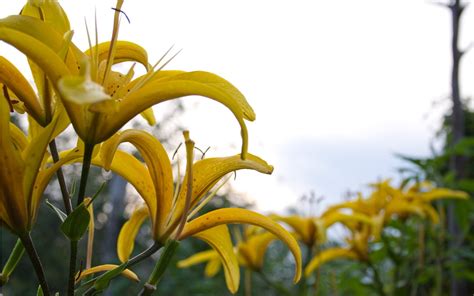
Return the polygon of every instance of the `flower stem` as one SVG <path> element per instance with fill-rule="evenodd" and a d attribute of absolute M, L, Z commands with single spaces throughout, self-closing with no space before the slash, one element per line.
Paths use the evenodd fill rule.
<path fill-rule="evenodd" d="M 126 268 L 131 267 L 139 263 L 152 255 L 159 250 L 162 246 L 162 244 L 161 243 L 155 242 L 152 246 L 138 255 L 129 260 L 129 261 Z"/>
<path fill-rule="evenodd" d="M 69 267 L 68 288 L 68 296 L 73 296 L 74 294 L 75 275 L 76 271 L 75 272 L 76 267 L 77 255 L 77 250 L 78 242 L 76 241 L 71 241 L 70 244 L 70 258 Z"/>
<path fill-rule="evenodd" d="M 179 245 L 179 241 L 175 240 L 168 240 L 166 244 L 163 252 L 153 271 L 140 294 L 142 296 L 148 296 L 152 294 L 156 290 L 156 286 L 161 279 L 164 273 L 172 259 L 174 254 L 176 250 Z"/>
<path fill-rule="evenodd" d="M 61 191 L 66 213 L 68 216 L 72 211 L 72 206 L 69 193 L 68 192 L 66 184 L 64 175 L 61 166 L 57 171 L 57 176 Z M 49 144 L 49 146 L 53 160 L 55 163 L 59 161 L 59 156 L 55 140 L 54 138 Z"/>
<path fill-rule="evenodd" d="M 78 207 L 84 200 L 87 182 L 88 177 L 91 164 L 92 155 L 94 144 L 85 143 L 84 146 L 83 164 L 82 168 L 80 184 L 77 202 Z M 74 296 L 74 290 L 76 267 L 78 243 L 78 241 L 70 241 L 70 259 L 69 266 L 68 289 L 68 296 Z"/>
<path fill-rule="evenodd" d="M 155 242 L 154 244 L 144 251 L 138 255 L 129 260 L 126 266 L 126 268 L 132 267 L 133 266 L 141 262 L 155 253 L 160 249 L 161 249 L 162 245 L 161 243 Z M 97 292 L 94 286 L 92 286 L 83 294 L 86 296 L 90 296 Z M 92 283 L 98 278 L 94 278 L 88 282 Z"/>
<path fill-rule="evenodd" d="M 84 147 L 83 164 L 82 168 L 80 185 L 79 190 L 77 202 L 77 206 L 81 204 L 84 200 L 87 182 L 88 177 L 90 169 L 93 150 L 93 149 L 95 145 L 86 143 L 85 142 Z"/>
<path fill-rule="evenodd" d="M 28 254 L 35 271 L 44 295 L 49 296 L 50 294 L 49 288 L 47 283 L 46 280 L 43 268 L 40 260 L 35 248 L 29 232 L 20 236 L 20 239 L 25 249 Z"/>

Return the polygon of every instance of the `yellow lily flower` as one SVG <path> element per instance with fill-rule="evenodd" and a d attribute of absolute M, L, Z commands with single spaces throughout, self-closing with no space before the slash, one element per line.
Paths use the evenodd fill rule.
<path fill-rule="evenodd" d="M 266 251 L 268 247 L 274 240 L 278 240 L 278 237 L 272 233 L 264 231 L 262 232 L 255 233 L 250 236 L 244 241 L 240 241 L 234 249 L 235 252 L 238 259 L 239 265 L 249 268 L 254 271 L 260 272 L 262 270 Z M 226 262 L 221 258 L 216 250 L 212 249 L 206 251 L 200 252 L 189 257 L 183 260 L 178 261 L 178 268 L 185 268 L 202 263 L 206 263 L 205 272 L 206 277 L 214 277 L 220 270 L 222 265 L 226 266 Z M 225 273 L 227 285 L 232 281 L 228 273 Z M 233 293 L 235 292 L 229 286 L 229 290 Z"/>
<path fill-rule="evenodd" d="M 0 100 L 0 217 L 1 225 L 9 229 L 13 232 L 20 236 L 24 235 L 31 229 L 36 217 L 42 191 L 34 193 L 36 187 L 41 183 L 47 183 L 52 175 L 43 175 L 44 171 L 49 170 L 44 164 L 48 154 L 46 149 L 49 142 L 56 133 L 58 128 L 64 120 L 65 113 L 58 112 L 58 116 L 55 116 L 49 125 L 30 141 L 26 137 L 19 129 L 9 122 L 9 106 L 6 100 Z"/>
<path fill-rule="evenodd" d="M 371 223 L 370 217 L 359 213 L 346 214 L 335 211 L 331 211 L 331 212 L 320 217 L 312 217 L 290 216 L 285 217 L 283 216 L 274 215 L 273 218 L 278 221 L 281 221 L 289 225 L 296 233 L 302 242 L 310 248 L 318 243 L 320 244 L 326 242 L 326 229 L 336 223 L 341 223 L 349 227 L 355 223 Z"/>
<path fill-rule="evenodd" d="M 231 172 L 242 169 L 250 169 L 269 174 L 274 168 L 258 157 L 248 153 L 246 160 L 239 155 L 229 157 L 204 159 L 193 163 L 193 144 L 186 132 L 187 167 L 182 188 L 174 188 L 171 163 L 166 151 L 158 140 L 146 132 L 137 130 L 127 130 L 116 134 L 101 145 L 100 150 L 92 159 L 92 164 L 111 170 L 123 177 L 134 186 L 145 202 L 145 206 L 137 208 L 122 228 L 117 243 L 117 250 L 120 261 L 124 262 L 128 260 L 134 248 L 134 239 L 144 221 L 150 217 L 152 228 L 152 235 L 154 240 L 164 245 L 168 239 L 180 240 L 193 236 L 205 241 L 213 247 L 220 255 L 229 279 L 228 284 L 230 291 L 236 290 L 240 278 L 237 260 L 226 224 L 237 223 L 245 223 L 259 226 L 271 232 L 288 246 L 296 260 L 295 281 L 299 280 L 301 273 L 301 252 L 296 241 L 286 230 L 269 218 L 246 209 L 219 209 L 191 220 L 192 215 L 204 205 L 202 202 L 209 202 L 205 195 L 222 177 Z M 81 161 L 82 152 L 78 149 L 61 153 L 61 159 L 52 168 L 74 161 Z M 117 149 L 122 142 L 129 142 L 137 148 L 145 163 L 143 163 L 133 156 Z M 38 185 L 38 192 L 47 185 L 43 183 Z"/>
<path fill-rule="evenodd" d="M 336 247 L 327 249 L 320 252 L 314 257 L 310 261 L 306 266 L 304 272 L 305 276 L 309 276 L 312 273 L 323 264 L 330 261 L 340 258 L 353 259 L 353 260 L 366 261 L 368 258 L 368 243 L 370 239 L 371 235 L 371 230 L 369 224 L 361 224 L 359 229 L 351 231 L 351 238 L 347 239 L 349 246 L 345 247 Z"/>
<path fill-rule="evenodd" d="M 243 95 L 231 84 L 215 74 L 199 71 L 193 72 L 171 71 L 155 71 L 151 68 L 146 75 L 133 80 L 133 66 L 125 75 L 111 70 L 113 64 L 126 60 L 133 60 L 144 57 L 140 48 L 129 42 L 117 42 L 119 9 L 124 2 L 119 0 L 115 17 L 113 35 L 107 51 L 107 59 L 103 60 L 104 45 L 97 44 L 89 49 L 89 55 L 83 53 L 48 24 L 40 20 L 22 16 L 11 16 L 0 20 L 0 39 L 21 51 L 42 70 L 60 96 L 73 125 L 81 139 L 86 143 L 92 145 L 99 143 L 109 138 L 127 122 L 138 114 L 158 103 L 177 98 L 194 95 L 207 97 L 223 104 L 232 111 L 240 126 L 243 140 L 242 157 L 246 156 L 248 139 L 247 130 L 244 120 L 255 120 L 255 114 Z M 67 55 L 65 60 L 57 53 L 66 50 Z M 136 60 L 141 63 L 148 67 L 147 61 Z"/>

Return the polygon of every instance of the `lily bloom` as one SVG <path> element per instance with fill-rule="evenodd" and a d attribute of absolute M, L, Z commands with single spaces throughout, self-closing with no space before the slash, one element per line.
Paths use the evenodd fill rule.
<path fill-rule="evenodd" d="M 169 100 L 194 95 L 207 97 L 223 104 L 232 112 L 240 125 L 243 142 L 241 156 L 246 157 L 248 139 L 247 130 L 244 120 L 255 120 L 255 114 L 243 95 L 234 86 L 224 79 L 214 74 L 200 71 L 193 72 L 173 71 L 154 71 L 152 67 L 146 75 L 133 80 L 133 65 L 127 73 L 119 73 L 111 70 L 112 65 L 124 61 L 136 61 L 150 67 L 144 59 L 142 48 L 130 42 L 118 42 L 118 12 L 123 2 L 119 0 L 117 4 L 117 11 L 115 15 L 113 35 L 110 43 L 91 46 L 88 54 L 81 52 L 68 38 L 61 35 L 49 24 L 38 19 L 24 16 L 10 16 L 0 20 L 0 39 L 22 52 L 43 71 L 61 100 L 78 135 L 86 144 L 94 145 L 102 142 L 110 137 L 132 118 L 154 105 Z M 34 104 L 34 99 L 22 98 L 29 111 L 38 113 L 38 119 L 43 120 L 39 107 Z M 65 58 L 58 53 L 66 53 Z"/>
<path fill-rule="evenodd" d="M 10 123 L 9 106 L 8 102 L 4 99 L 0 99 L 0 219 L 1 225 L 5 227 L 20 237 L 26 235 L 31 229 L 35 221 L 38 208 L 41 197 L 43 191 L 38 190 L 39 184 L 47 184 L 56 170 L 46 166 L 46 160 L 48 155 L 47 150 L 48 143 L 57 132 L 57 128 L 65 121 L 65 113 L 58 112 L 58 115 L 53 118 L 50 124 L 45 127 L 38 135 L 29 140 L 17 127 Z"/>
<path fill-rule="evenodd" d="M 336 223 L 341 223 L 347 226 L 349 224 L 362 222 L 369 223 L 371 222 L 369 217 L 363 214 L 356 213 L 348 214 L 334 211 L 327 215 L 319 217 L 303 217 L 295 215 L 291 216 L 285 216 L 273 215 L 273 219 L 277 220 L 289 225 L 293 230 L 297 238 L 303 242 L 306 246 L 310 247 L 326 242 L 326 232 L 329 227 Z"/>
<path fill-rule="evenodd" d="M 231 172 L 242 169 L 249 169 L 268 174 L 274 169 L 260 158 L 249 153 L 244 160 L 240 155 L 218 158 L 208 158 L 194 162 L 193 151 L 194 144 L 185 132 L 187 162 L 186 173 L 180 187 L 174 185 L 171 162 L 165 149 L 157 139 L 147 132 L 138 130 L 127 130 L 116 134 L 97 148 L 91 163 L 114 172 L 125 178 L 138 192 L 145 202 L 145 206 L 137 208 L 121 229 L 117 244 L 118 257 L 123 262 L 128 260 L 134 249 L 134 240 L 141 226 L 146 219 L 150 219 L 152 226 L 152 236 L 155 242 L 164 246 L 169 239 L 182 240 L 192 236 L 203 240 L 214 248 L 220 256 L 229 279 L 228 286 L 231 291 L 236 291 L 240 277 L 238 263 L 226 224 L 243 223 L 259 226 L 267 230 L 285 243 L 289 248 L 296 260 L 296 269 L 294 281 L 298 281 L 301 275 L 301 252 L 296 241 L 285 229 L 269 218 L 248 210 L 236 208 L 218 209 L 193 219 L 193 215 L 209 201 L 206 195 L 224 176 Z M 82 153 L 81 149 L 61 153 L 61 158 L 53 167 L 76 161 L 82 161 Z M 125 141 L 135 146 L 143 159 L 144 163 L 131 155 L 116 148 Z"/>
<path fill-rule="evenodd" d="M 218 209 L 193 219 L 192 215 L 203 206 L 202 202 L 207 203 L 206 194 L 220 179 L 230 172 L 241 169 L 250 169 L 269 174 L 274 168 L 261 159 L 251 154 L 244 160 L 238 155 L 221 158 L 207 158 L 193 163 L 193 150 L 194 144 L 185 132 L 186 143 L 187 167 L 181 188 L 172 189 L 174 185 L 171 167 L 171 163 L 165 150 L 159 141 L 148 133 L 134 130 L 128 130 L 114 136 L 102 145 L 100 153 L 103 159 L 103 164 L 106 169 L 111 169 L 126 178 L 137 190 L 145 201 L 146 207 L 138 208 L 124 225 L 119 235 L 117 246 L 118 255 L 121 261 L 127 261 L 133 250 L 134 239 L 141 225 L 147 218 L 151 218 L 153 239 L 163 245 L 169 239 L 183 240 L 191 236 L 197 237 L 211 245 L 220 256 L 226 271 L 229 289 L 235 292 L 239 281 L 239 269 L 228 230 L 226 224 L 237 223 L 246 223 L 260 226 L 272 233 L 287 245 L 295 257 L 296 265 L 295 281 L 299 280 L 301 267 L 301 256 L 299 247 L 292 236 L 274 221 L 264 216 L 248 210 L 235 208 Z M 132 143 L 138 150 L 144 159 L 146 167 L 134 157 L 117 150 L 118 145 L 123 142 Z"/>

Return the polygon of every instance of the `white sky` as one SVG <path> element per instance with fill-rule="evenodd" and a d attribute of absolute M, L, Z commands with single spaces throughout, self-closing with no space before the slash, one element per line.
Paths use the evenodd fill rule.
<path fill-rule="evenodd" d="M 311 190 L 326 197 L 325 203 L 337 202 L 346 190 L 362 190 L 365 184 L 383 178 L 396 176 L 396 167 L 403 164 L 393 156 L 395 152 L 418 156 L 429 156 L 429 145 L 438 126 L 440 116 L 450 105 L 448 100 L 450 69 L 450 18 L 447 10 L 420 0 L 364 0 L 360 1 L 274 0 L 216 0 L 132 1 L 125 1 L 123 9 L 131 20 L 131 25 L 122 19 L 120 38 L 136 42 L 147 49 L 151 63 L 155 62 L 171 45 L 184 50 L 166 69 L 203 70 L 213 72 L 229 80 L 243 92 L 257 113 L 257 120 L 249 124 L 251 152 L 260 156 L 276 167 L 272 177 L 251 172 L 240 172 L 234 184 L 237 191 L 256 201 L 258 208 L 265 211 L 280 211 L 289 205 L 294 205 L 299 197 Z M 199 98 L 189 98 L 184 100 L 191 111 L 182 119 L 199 147 L 212 146 L 209 156 L 239 153 L 240 146 L 238 126 L 230 112 L 215 102 Z M 74 40 L 84 50 L 87 46 L 83 17 L 92 25 L 95 7 L 99 18 L 100 41 L 110 39 L 114 1 L 81 0 L 81 6 L 70 0 L 61 2 L 68 14 L 75 33 Z M 474 56 L 468 53 L 462 63 L 462 94 L 468 97 L 474 93 Z M 465 46 L 474 40 L 474 14 L 471 8 L 464 14 L 461 46 Z M 2 16 L 17 13 L 24 2 L 0 0 Z M 2 52 L 9 56 L 13 52 L 2 45 Z"/>

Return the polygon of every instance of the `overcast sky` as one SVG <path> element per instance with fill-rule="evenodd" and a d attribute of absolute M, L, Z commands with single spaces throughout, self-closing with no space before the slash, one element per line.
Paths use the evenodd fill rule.
<path fill-rule="evenodd" d="M 301 195 L 313 191 L 326 197 L 325 204 L 339 201 L 345 191 L 363 189 L 366 184 L 381 178 L 396 177 L 396 167 L 403 164 L 392 155 L 398 153 L 426 157 L 441 115 L 449 108 L 450 48 L 450 18 L 447 10 L 420 0 L 364 0 L 360 1 L 272 0 L 194 0 L 152 1 L 125 1 L 123 9 L 131 20 L 130 25 L 123 19 L 120 37 L 140 44 L 147 49 L 152 64 L 172 45 L 183 50 L 166 69 L 203 70 L 213 72 L 229 80 L 244 93 L 257 114 L 257 120 L 249 124 L 251 152 L 260 156 L 276 167 L 272 176 L 242 171 L 234 183 L 235 190 L 256 201 L 258 208 L 264 211 L 280 211 L 296 202 Z M 183 118 L 183 124 L 190 129 L 193 137 L 199 147 L 211 146 L 211 156 L 238 153 L 240 143 L 238 126 L 230 112 L 215 102 L 199 98 L 184 99 L 189 111 Z M 92 26 L 95 7 L 99 18 L 100 41 L 110 39 L 114 1 L 83 1 L 60 1 L 68 13 L 75 33 L 74 41 L 84 50 L 87 46 L 84 24 L 85 16 Z M 465 56 L 462 65 L 462 93 L 466 98 L 473 95 L 474 58 L 472 53 Z M 466 46 L 474 40 L 474 13 L 468 8 L 463 18 L 461 46 Z M 21 1 L 0 0 L 3 15 L 17 13 L 21 7 Z M 14 52 L 2 45 L 2 52 L 9 57 Z"/>

